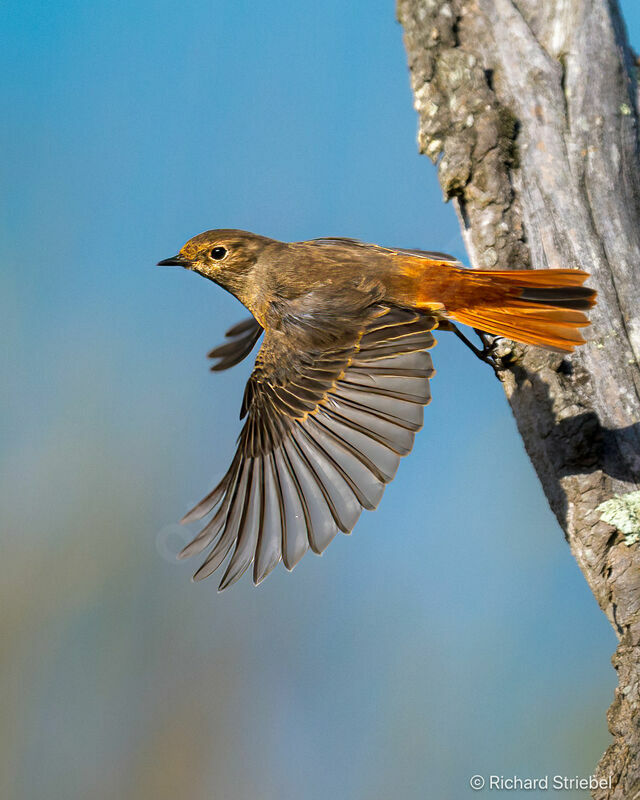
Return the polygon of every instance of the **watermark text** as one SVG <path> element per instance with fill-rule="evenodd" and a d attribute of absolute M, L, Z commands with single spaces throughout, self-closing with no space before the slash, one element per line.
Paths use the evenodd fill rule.
<path fill-rule="evenodd" d="M 553 790 L 557 791 L 570 790 L 583 790 L 608 789 L 612 788 L 612 778 L 591 776 L 587 777 L 555 775 L 551 776 L 547 775 L 535 777 L 529 776 L 525 777 L 513 775 L 508 776 L 502 775 L 485 775 L 475 774 L 469 780 L 469 785 L 476 791 L 484 790 L 489 791 L 538 790 Z"/>

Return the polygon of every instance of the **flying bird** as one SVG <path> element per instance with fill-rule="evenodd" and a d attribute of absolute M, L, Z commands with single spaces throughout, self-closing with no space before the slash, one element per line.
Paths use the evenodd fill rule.
<path fill-rule="evenodd" d="M 338 532 L 350 533 L 363 509 L 374 510 L 423 423 L 423 409 L 431 399 L 429 380 L 434 373 L 429 349 L 435 344 L 433 329 L 453 330 L 482 358 L 498 368 L 487 334 L 566 353 L 584 342 L 579 329 L 590 324 L 585 312 L 594 305 L 596 292 L 582 285 L 589 273 L 575 269 L 496 271 L 464 268 L 455 258 L 438 252 L 388 248 L 339 237 L 287 243 L 240 230 L 209 230 L 189 240 L 175 256 L 159 262 L 160 266 L 179 266 L 198 273 L 232 293 L 252 314 L 226 332 L 227 341 L 210 352 L 214 371 L 225 370 L 244 359 L 264 335 L 244 396 L 240 415 L 245 421 L 231 465 L 220 483 L 181 520 L 187 522 L 210 517 L 200 532 L 180 554 L 183 558 L 208 551 L 193 579 L 209 577 L 230 556 L 219 587 L 223 591 L 253 565 L 253 583 L 259 584 L 281 560 L 290 571 L 309 548 L 320 555 Z M 455 321 L 473 327 L 481 336 L 484 348 L 477 348 L 455 327 Z"/>

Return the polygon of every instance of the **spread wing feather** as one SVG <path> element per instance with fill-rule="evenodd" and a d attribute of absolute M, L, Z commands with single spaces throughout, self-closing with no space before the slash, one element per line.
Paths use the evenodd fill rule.
<path fill-rule="evenodd" d="M 247 418 L 240 435 L 236 455 L 220 484 L 183 518 L 186 522 L 212 515 L 202 530 L 180 555 L 184 557 L 210 550 L 194 578 L 199 580 L 213 573 L 230 555 L 220 586 L 221 590 L 234 583 L 253 565 L 253 580 L 257 585 L 282 561 L 291 570 L 309 549 L 320 555 L 339 531 L 350 533 L 363 509 L 374 509 L 380 501 L 386 484 L 394 478 L 401 457 L 409 452 L 423 420 L 423 407 L 430 401 L 429 380 L 434 371 L 428 349 L 434 345 L 435 318 L 413 311 L 377 305 L 364 310 L 349 333 L 337 337 L 332 347 L 296 349 L 291 336 L 268 331 L 245 392 L 243 410 Z M 227 333 L 237 347 L 215 349 L 211 354 L 221 360 L 215 368 L 224 369 L 241 351 L 246 356 L 263 329 L 247 321 Z"/>
<path fill-rule="evenodd" d="M 225 337 L 231 340 L 216 347 L 208 353 L 207 357 L 218 361 L 210 367 L 211 371 L 221 371 L 236 365 L 249 355 L 264 330 L 255 318 L 251 317 L 235 325 L 226 332 Z"/>

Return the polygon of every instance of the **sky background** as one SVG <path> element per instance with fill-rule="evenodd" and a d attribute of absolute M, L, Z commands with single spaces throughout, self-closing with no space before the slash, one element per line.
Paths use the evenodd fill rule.
<path fill-rule="evenodd" d="M 476 797 L 467 785 L 471 774 L 588 776 L 609 742 L 604 713 L 613 698 L 615 637 L 575 565 L 524 451 L 498 381 L 459 344 L 443 333 L 433 354 L 437 372 L 423 430 L 376 513 L 363 515 L 353 535 L 336 539 L 321 559 L 308 554 L 290 575 L 281 566 L 256 590 L 247 578 L 220 596 L 215 579 L 192 585 L 193 563 L 176 563 L 172 556 L 192 534 L 175 523 L 227 467 L 239 429 L 238 410 L 250 362 L 221 375 L 208 373 L 205 354 L 245 312 L 232 297 L 192 273 L 153 267 L 198 231 L 235 226 L 285 240 L 342 234 L 385 244 L 447 251 L 466 259 L 453 209 L 443 203 L 432 164 L 417 154 L 415 117 L 401 33 L 391 0 L 236 2 L 7 1 L 0 8 L 0 82 L 7 112 L 0 122 L 2 198 L 0 453 L 0 634 L 0 796 L 9 800 L 93 798 L 373 800 Z M 640 41 L 640 6 L 623 1 L 632 44 Z"/>

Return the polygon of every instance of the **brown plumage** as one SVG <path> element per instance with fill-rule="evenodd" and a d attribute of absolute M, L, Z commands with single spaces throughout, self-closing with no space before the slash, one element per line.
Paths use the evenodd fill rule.
<path fill-rule="evenodd" d="M 228 341 L 210 352 L 214 370 L 226 370 L 246 357 L 264 332 L 264 338 L 243 398 L 241 417 L 246 419 L 232 464 L 219 485 L 183 518 L 184 523 L 212 515 L 202 530 L 180 555 L 188 556 L 209 550 L 194 578 L 205 578 L 221 565 L 233 548 L 219 589 L 232 585 L 253 563 L 253 580 L 258 584 L 281 561 L 291 570 L 309 548 L 321 554 L 338 531 L 351 532 L 362 509 L 374 509 L 422 424 L 423 408 L 430 400 L 429 379 L 434 372 L 428 351 L 435 343 L 431 330 L 457 321 L 492 334 L 566 353 L 585 341 L 578 330 L 589 324 L 585 312 L 595 303 L 595 292 L 581 285 L 589 275 L 581 270 L 489 271 L 464 269 L 454 258 L 440 253 L 385 248 L 348 239 L 323 239 L 287 244 L 236 229 L 205 232 L 187 242 L 178 254 L 159 265 L 179 265 L 203 275 L 234 294 L 253 315 L 226 332 Z"/>

